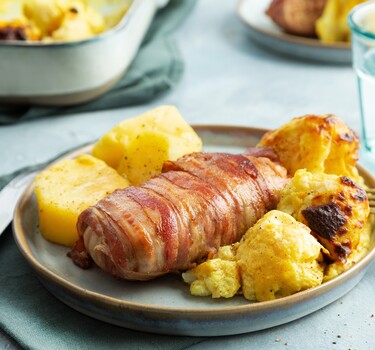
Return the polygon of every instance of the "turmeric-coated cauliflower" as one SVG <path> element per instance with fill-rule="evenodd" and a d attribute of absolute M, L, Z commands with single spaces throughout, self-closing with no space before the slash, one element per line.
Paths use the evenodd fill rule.
<path fill-rule="evenodd" d="M 191 295 L 202 296 L 212 295 L 213 298 L 223 297 L 228 298 L 242 292 L 245 298 L 251 301 L 264 301 L 286 296 L 321 284 L 323 279 L 323 267 L 321 252 L 322 247 L 310 233 L 309 229 L 303 224 L 298 222 L 288 214 L 274 210 L 269 212 L 247 231 L 239 243 L 231 246 L 221 247 L 217 255 L 183 274 L 184 281 L 190 284 Z"/>
<path fill-rule="evenodd" d="M 307 227 L 289 215 L 280 211 L 274 210 L 269 212 L 252 227 L 247 232 L 240 242 L 236 255 L 236 259 L 239 265 L 242 281 L 242 291 L 245 298 L 249 300 L 265 301 L 287 296 L 300 291 L 320 285 L 323 279 L 323 266 L 319 263 L 322 259 L 321 254 L 322 247 L 312 235 Z"/>
<path fill-rule="evenodd" d="M 348 176 L 358 183 L 363 183 L 355 166 L 358 159 L 359 140 L 355 132 L 348 127 L 343 121 L 336 116 L 328 114 L 319 116 L 315 115 L 307 115 L 294 119 L 277 129 L 267 132 L 260 141 L 258 146 L 263 147 L 271 147 L 275 151 L 279 158 L 281 163 L 288 171 L 292 176 L 299 169 L 305 169 L 310 172 L 315 173 L 324 173 Z"/>
<path fill-rule="evenodd" d="M 235 259 L 232 246 L 226 246 L 219 248 L 218 252 L 213 259 L 208 260 L 198 265 L 197 267 L 182 274 L 183 279 L 185 282 L 190 284 L 190 291 L 192 295 L 199 296 L 205 296 L 212 295 L 213 298 L 217 298 L 221 297 L 228 298 L 232 297 L 237 293 L 240 288 L 240 279 L 239 268 Z"/>
<path fill-rule="evenodd" d="M 102 15 L 91 7 L 83 0 L 30 0 L 23 3 L 23 13 L 29 22 L 39 29 L 43 40 L 47 41 L 69 41 L 80 40 L 88 38 L 98 34 L 105 30 L 105 22 Z"/>
<path fill-rule="evenodd" d="M 333 261 L 340 261 L 344 264 L 351 252 L 355 250 L 360 242 L 360 238 L 369 214 L 369 202 L 365 191 L 348 177 L 326 174 L 313 174 L 303 169 L 296 172 L 290 183 L 282 192 L 280 201 L 278 205 L 277 209 L 285 212 L 291 215 L 297 220 L 305 224 L 311 229 L 312 233 L 329 252 L 329 258 Z"/>

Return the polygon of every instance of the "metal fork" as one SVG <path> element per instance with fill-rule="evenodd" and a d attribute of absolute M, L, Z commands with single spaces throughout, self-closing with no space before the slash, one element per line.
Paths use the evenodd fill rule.
<path fill-rule="evenodd" d="M 367 197 L 368 195 L 370 209 L 370 213 L 375 214 L 375 188 L 369 188 L 371 189 L 366 189 Z"/>

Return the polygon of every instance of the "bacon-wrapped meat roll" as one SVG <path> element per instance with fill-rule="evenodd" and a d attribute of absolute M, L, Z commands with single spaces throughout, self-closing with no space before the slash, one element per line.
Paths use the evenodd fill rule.
<path fill-rule="evenodd" d="M 275 208 L 279 200 L 279 194 L 288 181 L 287 172 L 283 167 L 264 157 L 257 158 L 247 154 L 237 155 L 222 153 L 193 153 L 173 162 L 169 161 L 164 164 L 163 173 L 153 178 L 140 187 L 130 187 L 118 190 L 81 213 L 77 223 L 79 238 L 69 255 L 76 264 L 84 268 L 88 267 L 92 258 L 99 267 L 117 277 L 133 280 L 148 280 L 167 273 L 190 269 L 195 263 L 216 252 L 218 247 L 238 241 L 248 228 L 252 225 L 269 210 Z"/>

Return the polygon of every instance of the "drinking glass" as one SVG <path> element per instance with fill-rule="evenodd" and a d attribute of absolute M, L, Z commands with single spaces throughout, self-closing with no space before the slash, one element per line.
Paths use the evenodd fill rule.
<path fill-rule="evenodd" d="M 353 58 L 353 67 L 356 73 L 360 106 L 362 133 L 362 142 L 366 149 L 375 153 L 375 1 L 367 1 L 355 7 L 348 16 L 348 21 L 351 31 L 352 48 Z"/>

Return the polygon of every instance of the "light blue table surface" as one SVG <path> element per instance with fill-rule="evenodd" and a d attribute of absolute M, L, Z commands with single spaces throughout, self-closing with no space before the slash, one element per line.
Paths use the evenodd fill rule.
<path fill-rule="evenodd" d="M 156 106 L 167 104 L 176 105 L 186 120 L 192 124 L 230 124 L 271 128 L 277 127 L 294 117 L 309 113 L 332 113 L 337 115 L 356 131 L 360 131 L 360 122 L 355 77 L 350 66 L 339 66 L 307 62 L 275 54 L 253 44 L 248 37 L 246 27 L 236 18 L 236 1 L 220 0 L 201 0 L 185 23 L 177 30 L 176 34 L 186 65 L 185 75 L 180 85 L 171 92 L 147 105 L 102 112 L 41 119 L 16 125 L 0 127 L 0 175 L 31 164 L 42 162 L 69 148 L 97 138 L 114 125 L 126 118 L 135 116 Z M 256 333 L 220 338 L 209 338 L 192 349 L 353 349 L 375 349 L 375 265 L 371 266 L 363 280 L 349 293 L 338 301 L 311 315 L 285 325 Z M 2 334 L 0 344 L 5 348 L 10 346 Z"/>

